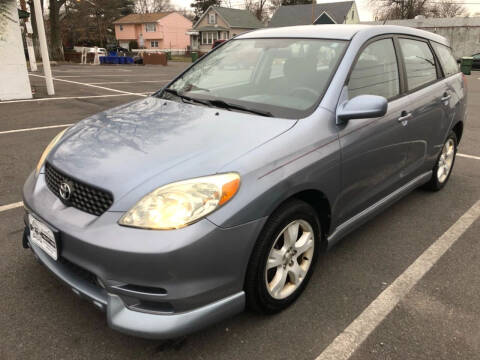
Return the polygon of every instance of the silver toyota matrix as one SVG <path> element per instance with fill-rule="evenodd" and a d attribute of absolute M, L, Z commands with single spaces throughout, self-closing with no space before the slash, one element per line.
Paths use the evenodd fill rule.
<path fill-rule="evenodd" d="M 429 32 L 394 26 L 319 25 L 264 29 L 245 33 L 217 47 L 152 96 L 96 114 L 59 133 L 47 147 L 24 186 L 23 195 L 26 210 L 23 246 L 30 249 L 40 261 L 75 292 L 106 312 L 109 326 L 119 331 L 147 338 L 166 339 L 186 335 L 249 308 L 262 313 L 275 313 L 291 305 L 309 283 L 319 253 L 417 187 L 438 191 L 444 187 L 451 174 L 466 118 L 466 84 L 445 38 Z"/>

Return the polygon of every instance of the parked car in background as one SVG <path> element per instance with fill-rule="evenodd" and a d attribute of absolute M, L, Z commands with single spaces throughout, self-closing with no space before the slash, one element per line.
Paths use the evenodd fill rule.
<path fill-rule="evenodd" d="M 227 40 L 216 40 L 213 42 L 212 49 L 216 48 L 219 45 L 225 42 Z"/>
<path fill-rule="evenodd" d="M 430 32 L 398 26 L 323 25 L 264 29 L 243 34 L 202 57 L 155 95 L 96 114 L 61 132 L 50 142 L 24 186 L 23 198 L 26 211 L 23 244 L 34 252 L 41 262 L 77 293 L 105 311 L 109 326 L 125 333 L 150 338 L 171 338 L 186 335 L 249 308 L 270 315 L 290 306 L 305 289 L 314 269 L 318 254 L 419 186 L 438 192 L 449 180 L 464 127 L 466 103 L 465 83 L 445 38 Z M 222 66 L 247 57 L 250 65 L 230 72 Z"/>
<path fill-rule="evenodd" d="M 82 53 L 84 50 L 85 49 L 87 53 L 95 53 L 96 50 L 98 52 L 100 56 L 106 56 L 107 54 L 107 50 L 104 48 L 99 47 L 95 48 L 96 47 L 91 47 L 75 46 L 74 49 L 77 52 Z"/>

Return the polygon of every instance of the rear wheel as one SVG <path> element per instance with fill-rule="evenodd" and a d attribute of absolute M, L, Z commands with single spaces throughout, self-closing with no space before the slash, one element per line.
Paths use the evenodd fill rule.
<path fill-rule="evenodd" d="M 283 205 L 271 216 L 258 240 L 250 260 L 245 283 L 245 290 L 249 307 L 259 312 L 266 313 L 274 313 L 282 310 L 294 302 L 304 289 L 311 276 L 320 246 L 320 224 L 313 208 L 303 201 L 293 200 Z"/>
<path fill-rule="evenodd" d="M 452 171 L 454 165 L 457 149 L 457 138 L 455 133 L 451 132 L 447 138 L 444 144 L 441 152 L 437 160 L 437 162 L 433 170 L 432 178 L 430 180 L 425 186 L 428 189 L 434 191 L 438 191 L 443 188 L 448 181 Z"/>

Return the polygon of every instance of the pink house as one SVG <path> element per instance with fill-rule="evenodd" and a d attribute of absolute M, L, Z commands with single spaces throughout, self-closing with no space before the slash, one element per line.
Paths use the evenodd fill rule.
<path fill-rule="evenodd" d="M 120 46 L 129 49 L 129 41 L 136 40 L 140 48 L 163 49 L 185 49 L 190 43 L 190 38 L 186 33 L 192 26 L 192 22 L 179 13 L 175 12 L 165 12 L 161 13 L 141 14 L 131 14 L 114 21 L 116 38 Z"/>

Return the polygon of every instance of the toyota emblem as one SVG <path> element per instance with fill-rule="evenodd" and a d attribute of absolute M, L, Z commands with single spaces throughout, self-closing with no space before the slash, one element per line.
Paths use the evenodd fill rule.
<path fill-rule="evenodd" d="M 70 199 L 72 192 L 71 186 L 68 183 L 64 182 L 60 185 L 60 187 L 59 192 L 62 199 L 63 199 L 66 201 L 68 201 Z"/>

